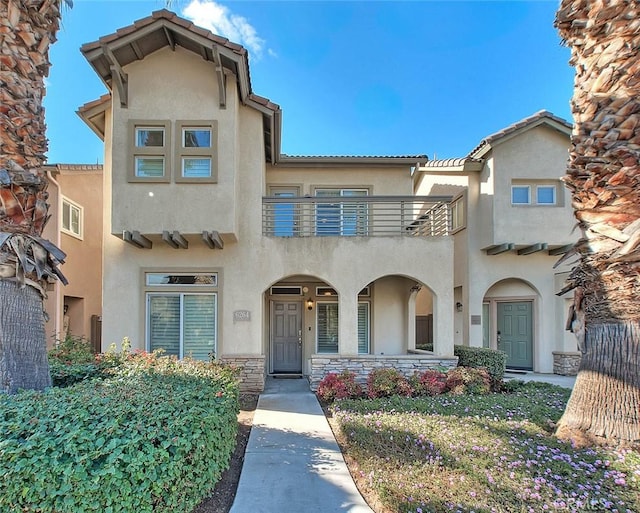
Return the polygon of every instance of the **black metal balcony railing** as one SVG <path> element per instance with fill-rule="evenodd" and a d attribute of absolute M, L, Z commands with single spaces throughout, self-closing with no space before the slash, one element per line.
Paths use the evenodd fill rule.
<path fill-rule="evenodd" d="M 449 235 L 451 231 L 451 197 L 439 196 L 363 196 L 359 197 L 263 197 L 263 234 L 267 236 L 280 237 L 337 236 L 411 236 L 428 237 Z"/>

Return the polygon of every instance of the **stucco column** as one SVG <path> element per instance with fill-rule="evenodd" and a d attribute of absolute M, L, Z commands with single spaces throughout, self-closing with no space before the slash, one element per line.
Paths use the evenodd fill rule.
<path fill-rule="evenodd" d="M 357 328 L 358 316 L 357 305 L 358 307 L 357 293 L 343 293 L 341 292 L 339 296 L 339 345 L 338 350 L 340 355 L 358 355 L 358 330 Z"/>
<path fill-rule="evenodd" d="M 434 353 L 439 356 L 453 356 L 454 352 L 454 346 L 453 291 L 451 287 L 447 289 L 434 291 L 433 305 L 434 313 Z"/>
<path fill-rule="evenodd" d="M 479 315 L 482 320 L 482 313 L 484 294 L 484 290 L 480 287 L 476 287 L 470 282 L 468 290 L 467 303 L 469 306 L 467 316 L 465 322 L 468 327 L 468 345 L 472 347 L 483 347 L 483 328 L 482 324 L 471 324 L 471 315 Z"/>

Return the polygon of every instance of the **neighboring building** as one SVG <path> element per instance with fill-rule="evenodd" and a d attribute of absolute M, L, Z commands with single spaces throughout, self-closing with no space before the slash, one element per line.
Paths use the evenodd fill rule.
<path fill-rule="evenodd" d="M 553 267 L 576 237 L 571 235 L 574 225 L 569 193 L 560 179 L 566 170 L 572 125 L 548 112 L 541 111 L 486 138 L 466 158 L 428 162 L 415 173 L 418 194 L 444 194 L 453 196 L 452 211 L 452 229 L 455 241 L 454 287 L 455 317 L 455 343 L 503 350 L 508 354 L 507 367 L 542 372 L 566 372 L 563 366 L 574 364 L 577 359 L 575 337 L 564 329 L 571 296 L 556 297 L 568 270 L 565 266 L 554 271 Z"/>
<path fill-rule="evenodd" d="M 493 299 L 505 291 L 465 285 L 477 271 L 504 257 L 487 257 L 482 251 L 508 243 L 532 249 L 534 243 L 515 238 L 502 223 L 493 226 L 500 205 L 484 198 L 487 187 L 512 193 L 497 165 L 502 159 L 499 141 L 488 140 L 464 161 L 456 161 L 459 188 L 449 186 L 449 170 L 421 155 L 389 157 L 297 157 L 280 154 L 281 107 L 252 93 L 246 49 L 163 10 L 81 48 L 83 53 L 109 90 L 109 94 L 80 108 L 79 115 L 105 142 L 104 230 L 103 347 L 129 336 L 135 348 L 207 358 L 211 355 L 244 366 L 244 388 L 262 389 L 265 374 L 305 374 L 314 387 L 326 372 L 347 367 L 364 372 L 378 365 L 393 365 L 408 373 L 425 366 L 454 365 L 453 341 L 482 346 L 482 329 L 476 329 L 475 316 L 482 314 L 484 296 L 489 302 L 489 317 Z M 415 352 L 416 328 L 433 339 L 433 353 Z M 484 220 L 465 217 L 463 203 L 453 203 L 453 232 L 451 202 L 461 194 L 478 215 L 496 214 Z M 546 170 L 556 181 L 566 160 L 567 140 L 550 137 L 552 146 L 564 142 L 563 161 Z M 532 364 L 536 370 L 551 370 L 551 355 L 540 355 Z M 568 229 L 564 240 L 538 239 L 547 243 L 546 251 L 568 244 Z M 532 305 L 537 309 L 553 291 L 545 285 Z M 455 308 L 456 301 L 472 321 L 466 328 Z M 567 208 L 556 208 L 554 212 L 568 217 L 566 226 L 572 225 Z M 525 268 L 508 276 L 527 280 Z M 429 322 L 416 324 L 417 312 Z M 543 350 L 559 348 L 550 341 Z M 545 271 L 554 282 L 550 263 Z M 544 336 L 553 334 L 545 323 Z M 439 186 L 437 176 L 446 178 Z"/>
<path fill-rule="evenodd" d="M 45 327 L 48 338 L 47 343 L 50 348 L 67 334 L 88 339 L 96 351 L 101 351 L 101 329 L 100 325 L 102 297 L 103 177 L 102 165 L 55 164 L 45 166 L 49 179 L 48 191 L 51 217 L 44 230 L 43 237 L 55 243 L 66 255 L 65 264 L 59 267 L 69 282 L 66 286 L 57 281 L 49 285 L 45 302 L 45 310 L 49 317 Z"/>

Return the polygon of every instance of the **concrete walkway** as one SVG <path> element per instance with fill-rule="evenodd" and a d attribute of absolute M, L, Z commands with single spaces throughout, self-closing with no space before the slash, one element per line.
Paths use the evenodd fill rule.
<path fill-rule="evenodd" d="M 333 434 L 314 394 L 310 391 L 308 379 L 280 379 L 268 378 L 264 392 L 260 396 L 255 414 L 236 497 L 230 513 L 316 513 L 333 512 L 372 513 L 353 482 Z"/>
<path fill-rule="evenodd" d="M 535 381 L 548 383 L 566 388 L 572 389 L 576 380 L 576 376 L 563 376 L 555 374 L 544 374 L 529 372 L 514 372 L 506 371 L 503 379 L 508 380 Z"/>

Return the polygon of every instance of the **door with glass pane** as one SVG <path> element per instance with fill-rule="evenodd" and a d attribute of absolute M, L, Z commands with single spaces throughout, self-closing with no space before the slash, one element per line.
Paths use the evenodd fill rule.
<path fill-rule="evenodd" d="M 302 374 L 302 302 L 272 301 L 271 306 L 271 350 L 272 372 L 276 374 L 281 373 Z"/>
<path fill-rule="evenodd" d="M 296 203 L 275 203 L 271 204 L 271 216 L 270 234 L 279 237 L 293 237 L 298 235 L 299 225 L 298 220 L 299 214 L 297 210 Z M 297 188 L 288 189 L 278 188 L 271 191 L 272 196 L 278 198 L 294 198 L 300 195 Z"/>
<path fill-rule="evenodd" d="M 216 349 L 217 297 L 216 293 L 206 294 L 172 293 L 147 293 L 147 346 L 150 351 L 163 350 L 165 355 L 173 355 L 181 358 L 188 356 L 201 360 L 209 360 Z"/>

